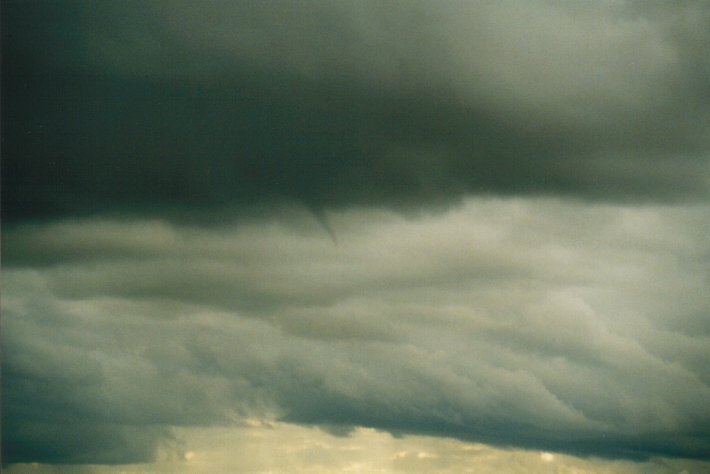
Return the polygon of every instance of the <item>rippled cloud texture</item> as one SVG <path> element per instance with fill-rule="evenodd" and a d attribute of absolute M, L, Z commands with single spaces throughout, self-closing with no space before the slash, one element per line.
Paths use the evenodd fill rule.
<path fill-rule="evenodd" d="M 710 373 L 707 366 L 710 299 L 707 291 L 710 263 L 710 209 L 704 206 L 632 208 L 568 204 L 555 201 L 475 200 L 450 213 L 410 220 L 385 212 L 355 211 L 329 216 L 339 239 L 337 247 L 310 216 L 208 229 L 177 226 L 158 221 L 77 220 L 19 227 L 4 236 L 9 267 L 4 270 L 5 442 L 19 460 L 114 463 L 147 460 L 171 426 L 208 426 L 247 416 L 318 426 L 344 433 L 356 426 L 373 427 L 398 434 L 419 433 L 501 445 L 634 459 L 657 455 L 704 457 L 710 447 Z"/>
<path fill-rule="evenodd" d="M 7 2 L 3 5 L 2 462 L 21 472 L 29 463 L 94 466 L 139 463 L 130 469 L 193 472 L 329 472 L 352 469 L 368 472 L 546 471 L 547 467 L 638 472 L 706 469 L 710 447 L 710 76 L 710 5 L 706 2 L 415 2 L 384 5 L 378 2 Z M 283 463 L 246 463 L 243 457 L 256 438 Z M 319 447 L 298 458 L 304 444 Z"/>

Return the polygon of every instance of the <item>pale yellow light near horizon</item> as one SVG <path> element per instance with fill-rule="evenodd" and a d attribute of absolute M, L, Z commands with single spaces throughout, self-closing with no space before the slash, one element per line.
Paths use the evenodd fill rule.
<path fill-rule="evenodd" d="M 464 473 L 561 473 L 565 474 L 620 473 L 624 474 L 657 473 L 684 473 L 707 472 L 710 463 L 695 461 L 658 458 L 643 462 L 578 457 L 543 451 L 498 448 L 478 443 L 469 443 L 454 439 L 423 436 L 395 437 L 387 433 L 369 428 L 357 428 L 348 436 L 334 436 L 320 429 L 285 423 L 250 419 L 238 426 L 202 428 L 175 428 L 175 441 L 162 445 L 154 463 L 113 466 L 51 466 L 34 463 L 9 466 L 7 474 L 44 473 L 128 474 L 149 473 L 200 473 L 307 474 L 354 473 L 358 474 L 433 473 L 445 474 Z"/>

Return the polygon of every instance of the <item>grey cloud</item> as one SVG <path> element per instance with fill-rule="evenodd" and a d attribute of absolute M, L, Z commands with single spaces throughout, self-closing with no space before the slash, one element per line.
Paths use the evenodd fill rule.
<path fill-rule="evenodd" d="M 467 194 L 563 194 L 597 199 L 696 200 L 708 198 L 708 73 L 706 21 L 710 8 L 703 2 L 673 3 L 673 8 L 653 3 L 570 3 L 538 2 L 525 7 L 512 3 L 412 3 L 383 7 L 375 2 L 244 3 L 172 2 L 7 2 L 3 17 L 3 217 L 10 220 L 112 211 L 188 218 L 216 208 L 217 221 L 253 206 L 299 202 L 316 211 L 375 205 L 405 209 L 447 205 Z"/>
<path fill-rule="evenodd" d="M 60 462 L 139 462 L 174 426 L 214 426 L 251 416 L 342 429 L 366 425 L 399 434 L 432 434 L 488 443 L 589 455 L 638 459 L 656 455 L 707 458 L 710 434 L 708 351 L 708 206 L 594 206 L 546 200 L 476 200 L 447 213 L 408 219 L 383 211 L 352 210 L 328 215 L 340 239 L 336 247 L 308 214 L 252 221 L 235 227 L 204 228 L 153 221 L 91 219 L 17 226 L 5 231 L 3 252 L 12 264 L 3 271 L 4 420 L 3 439 L 6 461 L 37 460 Z M 63 435 L 66 442 L 48 455 L 49 433 L 59 433 L 68 420 L 81 420 L 87 430 Z M 121 443 L 105 447 L 99 440 L 131 438 L 130 433 L 140 433 L 141 453 Z M 84 433 L 92 433 L 97 445 L 86 447 L 83 457 L 73 448 Z"/>
<path fill-rule="evenodd" d="M 634 459 L 660 455 L 705 458 L 710 450 L 710 373 L 708 366 L 710 255 L 708 100 L 710 6 L 705 2 L 416 2 L 383 6 L 377 2 L 120 2 L 10 1 L 3 4 L 2 124 L 3 302 L 3 462 L 120 463 L 147 461 L 171 439 L 172 428 L 225 425 L 247 418 L 276 418 L 345 434 L 355 426 L 369 426 L 400 434 L 431 434 L 509 446 Z"/>

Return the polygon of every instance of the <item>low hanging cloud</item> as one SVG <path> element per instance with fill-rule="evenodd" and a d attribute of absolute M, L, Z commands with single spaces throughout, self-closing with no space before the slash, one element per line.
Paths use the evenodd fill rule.
<path fill-rule="evenodd" d="M 354 2 L 34 1 L 8 0 L 2 11 L 3 463 L 120 464 L 151 461 L 166 446 L 181 445 L 181 434 L 248 426 L 252 419 L 311 432 L 314 426 L 342 437 L 368 429 L 517 448 L 637 461 L 667 457 L 706 459 L 710 450 L 710 295 L 710 134 L 710 31 L 710 6 L 705 1 L 491 2 Z"/>
<path fill-rule="evenodd" d="M 216 229 L 149 220 L 84 219 L 13 227 L 3 235 L 3 428 L 4 462 L 125 463 L 150 461 L 156 448 L 171 439 L 173 427 L 214 427 L 255 418 L 315 426 L 341 434 L 361 425 L 401 435 L 425 434 L 491 444 L 615 458 L 641 459 L 663 456 L 707 459 L 710 443 L 708 347 L 709 213 L 707 206 L 629 206 L 576 204 L 553 200 L 476 200 L 446 213 L 409 219 L 385 211 L 355 210 L 328 215 L 339 240 L 337 247 L 305 210 Z"/>
<path fill-rule="evenodd" d="M 404 209 L 450 205 L 468 194 L 566 195 L 605 200 L 696 201 L 708 199 L 709 165 L 708 62 L 710 7 L 704 2 L 594 2 L 535 2 L 523 5 L 511 2 L 415 2 L 384 7 L 376 2 L 243 3 L 171 1 L 141 2 L 9 2 L 3 10 L 3 218 L 9 221 L 107 212 L 179 217 L 207 211 L 233 215 L 249 207 L 298 202 L 316 211 L 373 205 Z"/>

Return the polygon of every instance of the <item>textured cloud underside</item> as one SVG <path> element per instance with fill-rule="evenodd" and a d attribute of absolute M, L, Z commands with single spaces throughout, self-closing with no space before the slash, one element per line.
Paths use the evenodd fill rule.
<path fill-rule="evenodd" d="M 340 436 L 362 427 L 396 434 L 418 434 L 498 446 L 637 460 L 656 456 L 706 458 L 710 452 L 710 208 L 710 3 L 703 1 L 430 2 L 274 2 L 6 0 L 2 7 L 3 462 L 115 464 L 149 461 L 180 430 L 214 429 L 249 419 L 273 420 L 297 430 L 323 429 Z"/>
<path fill-rule="evenodd" d="M 173 225 L 162 221 L 75 220 L 56 224 L 20 226 L 3 236 L 11 266 L 3 272 L 5 376 L 14 382 L 4 387 L 4 441 L 14 459 L 114 463 L 146 459 L 171 426 L 209 426 L 248 416 L 329 427 L 339 433 L 359 425 L 400 433 L 432 434 L 494 444 L 615 457 L 707 456 L 710 427 L 708 354 L 708 222 L 708 207 L 629 207 L 568 204 L 559 201 L 475 200 L 452 212 L 409 220 L 385 212 L 350 211 L 329 216 L 338 244 L 305 211 L 220 229 Z M 33 452 L 39 445 L 53 447 L 50 453 Z"/>

